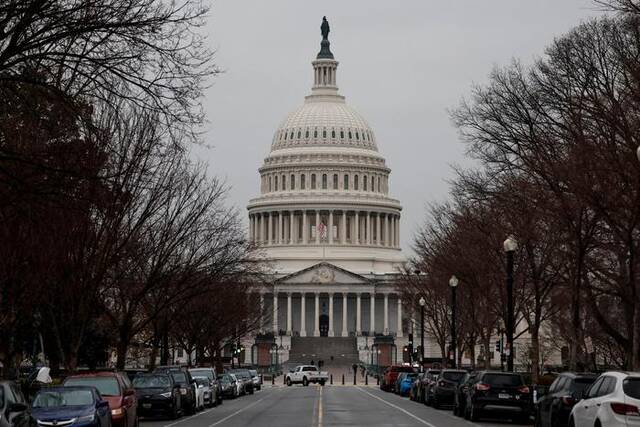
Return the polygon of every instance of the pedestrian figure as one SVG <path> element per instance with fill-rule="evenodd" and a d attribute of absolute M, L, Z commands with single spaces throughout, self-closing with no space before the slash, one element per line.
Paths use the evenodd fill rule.
<path fill-rule="evenodd" d="M 310 365 L 314 365 L 314 360 L 312 359 L 310 363 Z"/>

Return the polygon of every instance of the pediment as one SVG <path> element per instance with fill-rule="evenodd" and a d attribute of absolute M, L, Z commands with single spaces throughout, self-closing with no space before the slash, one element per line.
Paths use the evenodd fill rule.
<path fill-rule="evenodd" d="M 281 278 L 278 282 L 282 284 L 368 284 L 371 282 L 366 278 L 357 274 L 341 268 L 329 263 L 323 262 Z"/>

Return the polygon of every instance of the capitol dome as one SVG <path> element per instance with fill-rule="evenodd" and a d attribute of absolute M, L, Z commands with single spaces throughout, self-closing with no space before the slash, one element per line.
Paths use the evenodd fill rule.
<path fill-rule="evenodd" d="M 274 133 L 269 153 L 260 169 L 260 196 L 251 200 L 248 207 L 250 222 L 250 239 L 263 250 L 265 257 L 274 262 L 274 268 L 281 272 L 296 271 L 324 261 L 355 272 L 376 273 L 396 272 L 403 267 L 405 260 L 400 251 L 399 227 L 401 207 L 399 201 L 389 196 L 389 169 L 383 156 L 379 153 L 374 132 L 365 119 L 345 102 L 345 97 L 339 94 L 336 77 L 338 64 L 330 50 L 328 39 L 323 39 L 320 52 L 313 62 L 313 82 L 311 93 L 306 96 L 302 105 L 286 116 Z"/>

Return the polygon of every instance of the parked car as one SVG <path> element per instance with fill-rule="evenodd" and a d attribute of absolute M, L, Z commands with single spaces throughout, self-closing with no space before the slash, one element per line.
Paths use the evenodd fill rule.
<path fill-rule="evenodd" d="M 597 378 L 593 384 L 585 391 L 584 396 L 573 408 L 570 415 L 569 425 L 573 427 L 588 426 L 617 427 L 640 426 L 640 373 L 612 372 L 606 372 Z"/>
<path fill-rule="evenodd" d="M 181 402 L 180 385 L 175 383 L 172 376 L 168 374 L 153 374 L 139 374 L 134 378 L 133 383 L 138 402 L 138 413 L 142 416 L 148 416 L 161 415 L 168 416 L 173 419 L 177 419 L 183 413 Z"/>
<path fill-rule="evenodd" d="M 398 387 L 398 394 L 401 396 L 409 396 L 412 386 L 418 375 L 417 373 L 404 373 Z"/>
<path fill-rule="evenodd" d="M 123 373 L 110 371 L 111 372 L 99 372 L 74 375 L 66 378 L 63 383 L 63 386 L 88 386 L 95 387 L 99 392 L 102 398 L 108 401 L 111 412 L 112 425 L 119 427 L 137 427 L 139 422 L 137 412 L 137 408 L 138 404 L 135 391 L 127 375 Z"/>
<path fill-rule="evenodd" d="M 394 383 L 393 387 L 392 387 L 395 394 L 399 394 L 400 386 L 400 384 L 404 378 L 408 373 L 409 372 L 403 372 L 399 373 Z"/>
<path fill-rule="evenodd" d="M 453 410 L 453 414 L 461 417 L 465 416 L 466 410 L 466 395 L 468 390 L 475 382 L 477 374 L 476 372 L 467 373 L 460 383 L 455 389 L 454 394 L 454 405 Z"/>
<path fill-rule="evenodd" d="M 396 381 L 399 374 L 403 372 L 414 372 L 413 368 L 409 366 L 399 365 L 392 365 L 385 369 L 384 371 L 382 380 L 380 384 L 380 389 L 384 391 L 394 391 Z"/>
<path fill-rule="evenodd" d="M 472 386 L 468 387 L 466 393 L 465 418 L 475 421 L 488 414 L 494 417 L 502 417 L 525 423 L 529 422 L 532 401 L 529 387 L 525 383 L 523 377 L 518 373 L 494 371 L 481 371 L 477 375 Z"/>
<path fill-rule="evenodd" d="M 261 376 L 259 376 L 257 370 L 251 369 L 249 369 L 249 373 L 251 374 L 253 382 L 254 389 L 257 390 L 261 390 L 262 382 Z"/>
<path fill-rule="evenodd" d="M 546 393 L 538 398 L 536 405 L 536 427 L 564 427 L 568 426 L 571 411 L 576 402 L 581 399 L 584 391 L 596 380 L 597 376 L 593 374 L 579 374 L 566 372 L 559 375 L 553 382 Z"/>
<path fill-rule="evenodd" d="M 285 381 L 288 386 L 295 384 L 301 384 L 306 387 L 310 383 L 316 383 L 322 386 L 325 384 L 328 379 L 328 373 L 319 371 L 317 367 L 313 365 L 301 365 L 286 374 Z"/>
<path fill-rule="evenodd" d="M 414 401 L 421 402 L 420 389 L 420 383 L 423 379 L 426 374 L 426 372 L 422 372 L 418 374 L 415 380 L 412 384 L 412 386 L 409 394 L 410 400 Z"/>
<path fill-rule="evenodd" d="M 423 403 L 427 405 L 431 405 L 431 394 L 430 390 L 436 382 L 439 376 L 441 371 L 438 369 L 428 369 L 427 372 L 420 385 L 423 398 Z"/>
<path fill-rule="evenodd" d="M 243 369 L 234 369 L 232 370 L 228 370 L 227 372 L 235 374 L 237 379 L 242 382 L 243 388 L 243 394 L 253 394 L 254 392 L 253 381 L 251 376 L 248 371 L 249 370 Z"/>
<path fill-rule="evenodd" d="M 160 366 L 155 369 L 153 373 L 162 373 L 172 375 L 174 382 L 180 386 L 181 402 L 184 412 L 188 414 L 192 414 L 196 412 L 196 394 L 195 383 L 187 368 L 179 366 Z"/>
<path fill-rule="evenodd" d="M 436 409 L 443 405 L 452 405 L 454 402 L 455 389 L 466 376 L 467 372 L 463 370 L 445 369 L 447 370 L 442 370 L 433 383 L 428 389 L 428 402 Z"/>
<path fill-rule="evenodd" d="M 38 425 L 44 427 L 73 425 L 75 427 L 111 427 L 111 414 L 108 401 L 102 398 L 99 392 L 95 387 L 87 386 L 64 386 L 62 387 L 43 388 L 36 395 L 32 404 L 31 414 L 37 421 Z"/>
<path fill-rule="evenodd" d="M 188 370 L 193 377 L 207 377 L 210 382 L 210 387 L 213 397 L 214 406 L 217 404 L 222 403 L 222 392 L 220 384 L 215 369 L 211 368 L 196 368 Z"/>
<path fill-rule="evenodd" d="M 32 417 L 28 403 L 19 386 L 14 381 L 0 381 L 0 414 L 5 415 L 0 417 L 0 427 L 32 427 L 38 424 Z"/>
<path fill-rule="evenodd" d="M 221 385 L 222 392 L 222 396 L 226 398 L 236 398 L 242 394 L 242 385 L 240 381 L 238 381 L 235 375 L 230 373 L 226 373 L 219 376 L 219 380 Z"/>

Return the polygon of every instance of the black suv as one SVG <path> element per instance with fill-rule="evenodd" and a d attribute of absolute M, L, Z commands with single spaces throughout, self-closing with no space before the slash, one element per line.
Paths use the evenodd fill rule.
<path fill-rule="evenodd" d="M 456 388 L 466 376 L 467 372 L 463 370 L 446 369 L 441 371 L 436 382 L 428 388 L 428 400 L 434 408 L 438 409 L 442 405 L 452 405 L 454 402 L 454 396 Z"/>
<path fill-rule="evenodd" d="M 133 386 L 136 392 L 138 403 L 138 414 L 145 416 L 163 415 L 168 416 L 173 419 L 177 419 L 182 412 L 182 401 L 180 391 L 181 386 L 174 382 L 173 376 L 168 374 L 153 373 L 151 374 L 139 374 L 134 377 L 133 382 Z"/>
<path fill-rule="evenodd" d="M 464 378 L 461 381 L 456 387 L 454 393 L 453 414 L 462 417 L 466 415 L 466 395 L 468 390 L 473 384 L 477 375 L 477 372 L 471 372 L 466 374 Z"/>
<path fill-rule="evenodd" d="M 181 397 L 182 409 L 189 414 L 194 414 L 196 411 L 196 397 L 195 382 L 192 377 L 187 368 L 179 366 L 158 366 L 152 373 L 157 373 L 168 374 L 172 376 L 174 382 L 180 387 L 179 390 Z"/>
<path fill-rule="evenodd" d="M 529 423 L 532 401 L 530 389 L 525 383 L 523 378 L 520 374 L 508 372 L 490 371 L 480 371 L 466 392 L 465 418 L 476 421 L 481 417 L 490 413 L 492 417 L 499 416 L 525 423 Z"/>
<path fill-rule="evenodd" d="M 582 392 L 596 380 L 597 376 L 593 374 L 579 374 L 566 372 L 559 375 L 551 385 L 548 391 L 543 396 L 539 397 L 536 406 L 536 426 L 545 427 L 559 427 L 568 426 L 570 413 L 573 407 L 581 398 Z"/>

